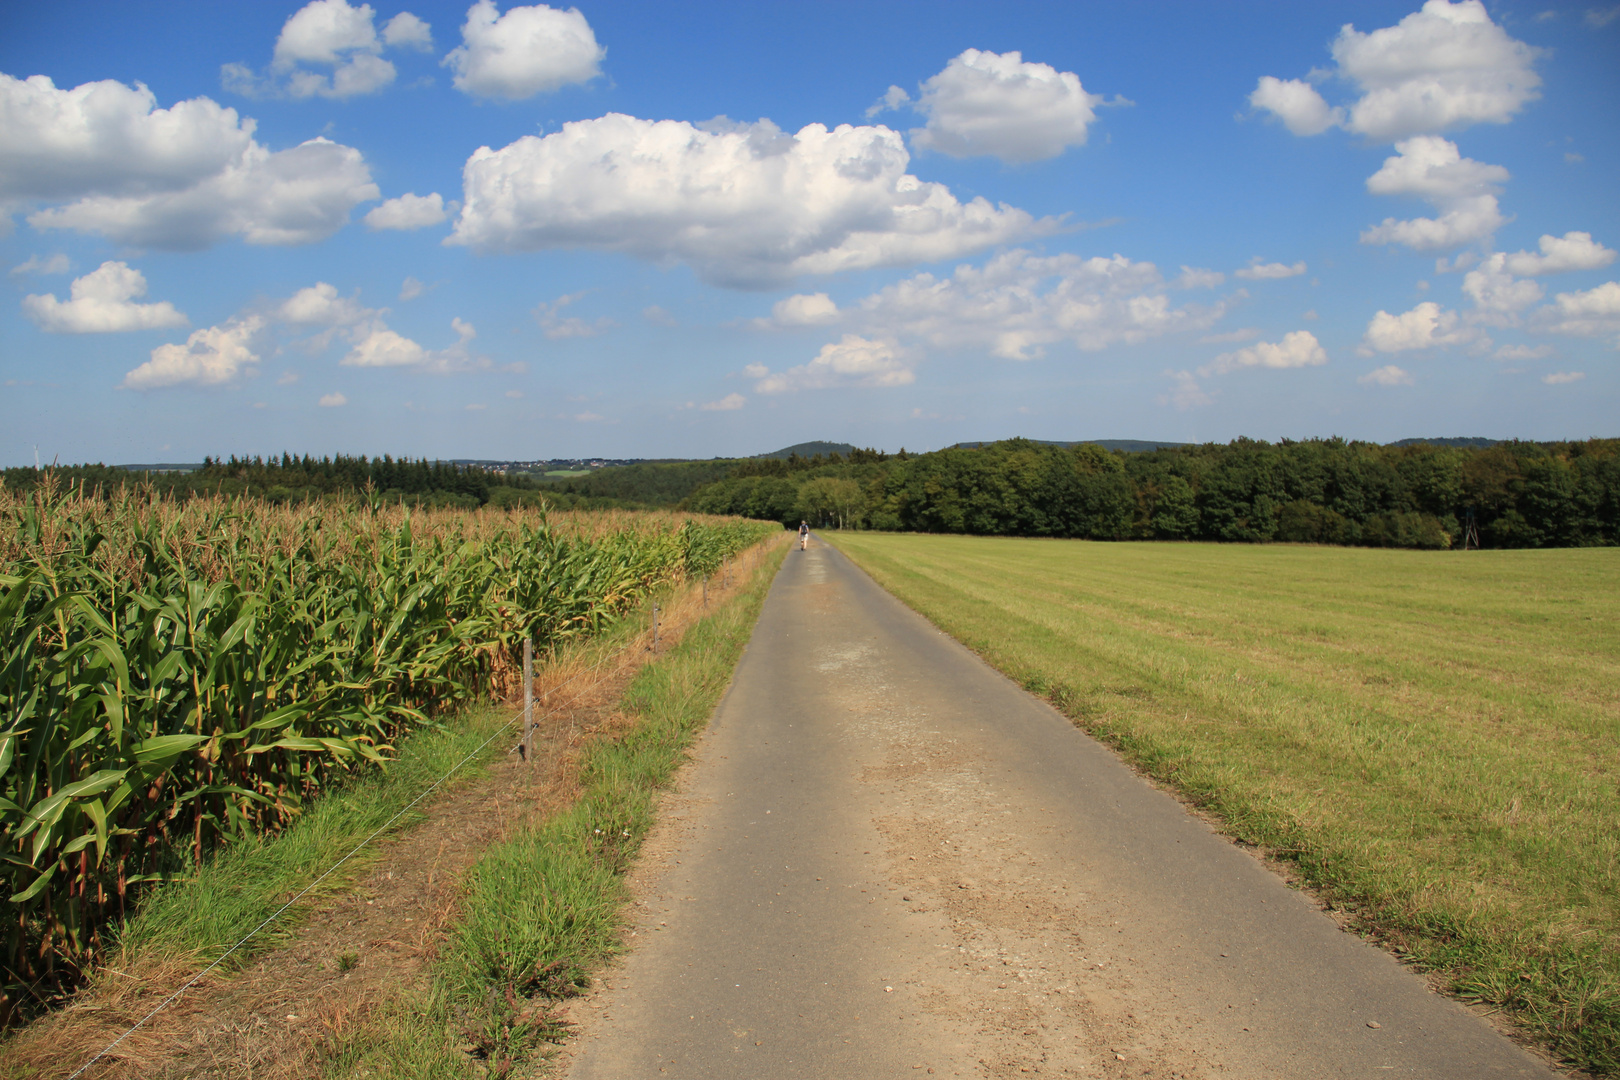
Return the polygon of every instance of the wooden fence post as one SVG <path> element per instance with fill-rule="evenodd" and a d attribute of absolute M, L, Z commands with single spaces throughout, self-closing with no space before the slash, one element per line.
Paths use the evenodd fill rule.
<path fill-rule="evenodd" d="M 532 767 L 533 761 L 533 652 L 532 639 L 526 637 L 524 642 L 523 661 L 524 705 L 524 720 L 523 755 Z"/>

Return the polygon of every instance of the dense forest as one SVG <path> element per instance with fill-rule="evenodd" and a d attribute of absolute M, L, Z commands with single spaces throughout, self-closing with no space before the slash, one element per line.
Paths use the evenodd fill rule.
<path fill-rule="evenodd" d="M 1331 439 L 1271 443 L 1247 439 L 1126 454 L 1087 444 L 1065 446 L 1014 440 L 914 455 L 856 451 L 850 455 L 739 463 L 728 477 L 697 490 L 684 504 L 690 510 L 835 527 L 997 535 L 1258 542 L 1279 541 L 1422 548 L 1611 545 L 1620 543 L 1620 439 L 1548 443 L 1508 442 L 1480 448 L 1419 443 L 1393 447 Z"/>
<path fill-rule="evenodd" d="M 505 475 L 476 466 L 421 459 L 340 455 L 318 458 L 285 454 L 278 458 L 205 458 L 201 467 L 190 471 L 141 471 L 98 464 L 43 468 L 7 468 L 2 476 L 6 488 L 24 492 L 49 479 L 60 487 L 83 485 L 86 491 L 112 495 L 125 487 L 139 487 L 165 497 L 185 498 L 195 495 L 250 496 L 274 503 L 360 498 L 425 507 L 534 506 L 545 504 L 565 509 L 636 508 L 646 505 L 641 499 L 621 500 L 558 491 L 527 475 Z"/>
<path fill-rule="evenodd" d="M 5 487 L 26 491 L 52 473 L 55 483 L 109 492 L 135 484 L 175 498 L 201 494 L 257 497 L 272 502 L 362 498 L 424 506 L 551 506 L 563 509 L 671 507 L 828 527 L 1003 535 L 1256 542 L 1276 541 L 1425 548 L 1609 545 L 1620 543 L 1620 439 L 1456 445 L 1477 440 L 1410 441 L 1386 445 L 1332 439 L 1169 446 L 1142 452 L 1109 451 L 1093 443 L 1064 444 L 1016 439 L 915 454 L 852 449 L 845 453 L 646 463 L 598 469 L 587 476 L 552 479 L 492 472 L 476 465 L 364 456 L 206 459 L 194 472 L 140 473 L 101 465 L 4 470 Z"/>
<path fill-rule="evenodd" d="M 733 459 L 687 462 L 652 462 L 602 468 L 583 476 L 558 478 L 494 471 L 479 465 L 383 456 L 296 457 L 285 453 L 281 457 L 205 458 L 201 467 L 190 470 L 152 471 L 98 464 L 4 469 L 4 486 L 15 491 L 28 491 L 50 475 L 56 484 L 111 494 L 125 487 L 140 487 L 166 497 L 186 498 L 195 495 L 251 496 L 273 503 L 368 497 L 383 502 L 432 507 L 523 506 L 547 505 L 561 509 L 650 509 L 674 507 L 702 486 L 729 474 L 739 462 Z"/>
<path fill-rule="evenodd" d="M 601 500 L 614 500 L 626 506 L 635 505 L 654 507 L 674 506 L 701 487 L 727 476 L 740 463 L 732 458 L 706 461 L 642 463 L 598 469 L 585 476 L 541 481 L 546 491 L 569 496 Z"/>

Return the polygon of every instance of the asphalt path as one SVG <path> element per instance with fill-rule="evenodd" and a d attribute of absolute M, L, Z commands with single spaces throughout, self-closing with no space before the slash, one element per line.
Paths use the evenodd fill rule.
<path fill-rule="evenodd" d="M 1540 1078 L 1558 1075 L 1469 1010 L 1430 991 L 1422 979 L 1339 926 L 1253 856 L 1225 840 L 1091 739 L 884 592 L 838 552 L 815 543 L 786 557 L 737 673 L 644 859 L 630 952 L 583 1007 L 567 1074 L 577 1080 L 1031 1076 L 1217 1078 Z"/>

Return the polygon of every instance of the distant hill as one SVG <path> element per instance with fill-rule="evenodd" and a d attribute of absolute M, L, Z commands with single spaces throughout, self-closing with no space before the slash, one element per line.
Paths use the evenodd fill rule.
<path fill-rule="evenodd" d="M 770 453 L 755 455 L 755 458 L 787 459 L 795 454 L 807 458 L 819 454 L 824 456 L 834 453 L 846 455 L 857 448 L 851 444 L 821 441 L 812 441 L 793 445 Z"/>
<path fill-rule="evenodd" d="M 1027 440 L 1036 444 L 1068 447 L 1085 444 L 1096 445 L 1106 450 L 1133 453 L 1185 446 L 1194 444 L 1174 442 L 1134 440 L 1081 440 L 1067 441 L 1045 440 Z M 957 442 L 953 448 L 976 449 L 992 444 L 986 440 L 978 442 Z"/>
<path fill-rule="evenodd" d="M 1502 441 L 1480 437 L 1445 437 L 1443 438 L 1407 438 L 1387 444 L 1396 447 L 1405 447 L 1423 445 L 1468 448 L 1486 448 L 1496 445 Z"/>

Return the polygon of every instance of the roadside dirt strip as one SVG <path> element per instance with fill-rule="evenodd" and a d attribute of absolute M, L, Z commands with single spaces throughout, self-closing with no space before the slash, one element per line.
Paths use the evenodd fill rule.
<path fill-rule="evenodd" d="M 787 557 L 735 679 L 637 871 L 638 901 L 627 958 L 570 1011 L 580 1031 L 554 1067 L 574 1080 L 801 1077 L 816 1080 L 927 1075 L 1201 1078 L 1554 1078 L 1554 1071 L 1378 950 L 1347 933 L 1251 855 L 1227 842 L 1050 708 L 1023 692 L 892 598 L 836 551 L 816 544 Z"/>

